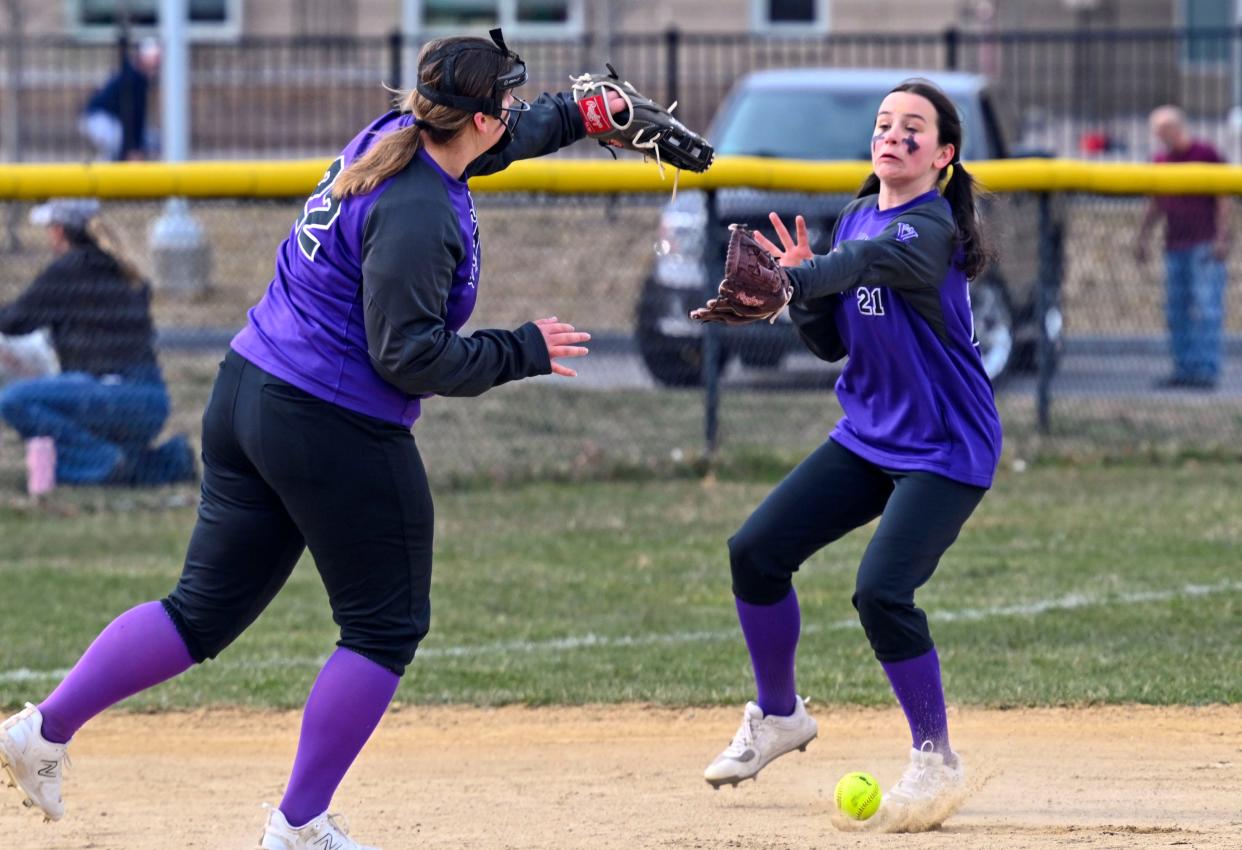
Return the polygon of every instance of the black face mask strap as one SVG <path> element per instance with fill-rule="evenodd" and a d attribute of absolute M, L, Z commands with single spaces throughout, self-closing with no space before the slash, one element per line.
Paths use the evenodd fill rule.
<path fill-rule="evenodd" d="M 499 105 L 494 98 L 478 98 L 449 93 L 455 91 L 454 68 L 455 61 L 461 53 L 474 48 L 456 49 L 449 48 L 447 53 L 436 53 L 427 58 L 428 63 L 442 57 L 442 83 L 443 91 L 433 88 L 420 80 L 417 87 L 419 93 L 435 104 L 470 112 L 481 112 L 495 116 L 499 111 Z"/>
<path fill-rule="evenodd" d="M 521 66 L 520 82 L 525 82 L 525 65 L 517 55 L 506 46 L 500 27 L 489 32 L 495 47 L 491 48 L 475 44 L 456 44 L 448 46 L 427 56 L 424 61 L 428 63 L 442 59 L 442 78 L 441 89 L 435 89 L 420 80 L 417 85 L 418 92 L 435 104 L 470 112 L 480 112 L 498 118 L 502 115 L 503 92 L 515 86 L 508 86 L 499 90 L 500 79 L 493 88 L 492 96 L 484 98 L 457 95 L 454 74 L 455 60 L 465 52 L 495 49 L 512 62 L 515 68 Z"/>

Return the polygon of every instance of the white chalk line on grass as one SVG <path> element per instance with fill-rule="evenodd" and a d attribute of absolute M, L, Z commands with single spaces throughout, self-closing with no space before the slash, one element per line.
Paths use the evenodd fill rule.
<path fill-rule="evenodd" d="M 738 640 L 738 628 L 722 630 L 640 635 L 606 636 L 591 634 L 535 641 L 512 641 L 484 644 L 421 648 L 417 653 L 420 658 L 456 658 L 514 654 L 541 654 L 593 648 L 634 648 Z M 1108 595 L 1070 594 L 1061 597 L 1011 605 L 932 612 L 927 614 L 930 621 L 943 623 L 972 622 L 1001 617 L 1034 616 L 1049 612 L 1074 610 L 1087 607 L 1143 604 L 1242 591 L 1242 581 L 1226 580 L 1213 584 L 1188 584 L 1176 589 L 1141 591 Z M 230 661 L 226 659 L 213 662 L 211 666 L 244 669 L 286 668 L 303 666 L 319 667 L 327 660 L 324 656 L 316 658 L 282 658 Z M 21 668 L 0 672 L 0 684 L 60 679 L 69 673 L 67 669 L 41 671 Z M 854 617 L 825 624 L 803 625 L 802 634 L 862 628 Z"/>

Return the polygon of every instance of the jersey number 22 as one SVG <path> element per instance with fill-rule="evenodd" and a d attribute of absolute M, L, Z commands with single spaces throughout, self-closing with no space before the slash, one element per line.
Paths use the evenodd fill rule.
<path fill-rule="evenodd" d="M 342 170 L 344 158 L 339 156 L 330 165 L 319 183 L 305 204 L 304 209 L 295 226 L 299 247 L 306 259 L 313 262 L 321 244 L 315 232 L 329 229 L 335 222 L 340 213 L 341 203 L 330 195 L 331 188 Z"/>

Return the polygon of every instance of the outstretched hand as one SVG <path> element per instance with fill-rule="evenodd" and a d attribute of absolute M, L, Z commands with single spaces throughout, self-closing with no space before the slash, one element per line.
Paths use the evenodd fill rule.
<path fill-rule="evenodd" d="M 590 333 L 576 331 L 573 325 L 561 322 L 555 317 L 547 317 L 534 322 L 541 332 L 550 357 L 552 373 L 567 377 L 576 377 L 576 371 L 557 362 L 558 358 L 581 357 L 588 354 L 588 349 L 575 344 L 590 341 Z"/>
<path fill-rule="evenodd" d="M 804 217 L 800 215 L 795 218 L 796 242 L 792 237 L 777 212 L 770 212 L 769 218 L 783 247 L 778 247 L 759 232 L 755 230 L 752 235 L 757 243 L 779 260 L 781 267 L 798 267 L 803 261 L 814 258 L 810 247 L 807 227 Z"/>

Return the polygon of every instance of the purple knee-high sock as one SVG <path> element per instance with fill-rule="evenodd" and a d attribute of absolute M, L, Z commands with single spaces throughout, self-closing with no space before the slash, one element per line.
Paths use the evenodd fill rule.
<path fill-rule="evenodd" d="M 929 740 L 932 744 L 935 752 L 941 753 L 951 763 L 954 759 L 949 743 L 948 727 L 938 654 L 934 648 L 928 652 L 915 658 L 896 662 L 882 662 L 882 666 L 903 709 L 910 727 L 913 747 L 920 748 Z"/>
<path fill-rule="evenodd" d="M 338 786 L 377 725 L 390 702 L 400 681 L 398 675 L 374 662 L 347 649 L 338 648 L 325 664 L 313 687 L 304 710 L 300 738 L 291 778 L 279 808 L 291 826 L 301 826 L 326 811 Z"/>
<path fill-rule="evenodd" d="M 800 632 L 800 608 L 793 588 L 783 600 L 771 605 L 754 605 L 735 597 L 739 620 L 751 658 L 758 693 L 757 702 L 765 715 L 790 716 L 796 707 L 795 670 L 795 655 Z"/>
<path fill-rule="evenodd" d="M 161 602 L 153 601 L 138 606 L 122 614 L 103 630 L 52 694 L 37 707 L 43 716 L 42 733 L 47 741 L 64 744 L 91 718 L 123 699 L 182 673 L 195 663 Z"/>

